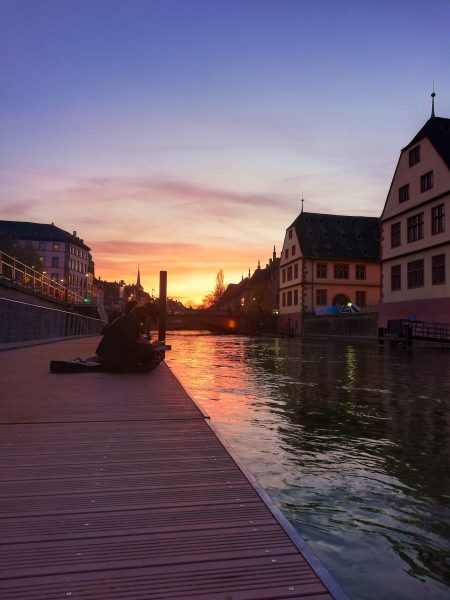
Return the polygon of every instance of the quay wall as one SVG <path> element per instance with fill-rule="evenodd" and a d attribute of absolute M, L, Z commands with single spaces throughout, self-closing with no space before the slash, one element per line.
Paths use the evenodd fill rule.
<path fill-rule="evenodd" d="M 378 313 L 366 313 L 362 314 L 341 315 L 331 316 L 305 316 L 303 326 L 303 336 L 337 336 L 348 337 L 377 338 L 378 332 Z"/>
<path fill-rule="evenodd" d="M 63 310 L 68 310 L 60 302 L 56 302 L 36 295 L 30 292 L 19 290 L 13 287 L 0 283 L 0 298 L 4 298 L 9 300 L 13 300 L 47 308 Z"/>

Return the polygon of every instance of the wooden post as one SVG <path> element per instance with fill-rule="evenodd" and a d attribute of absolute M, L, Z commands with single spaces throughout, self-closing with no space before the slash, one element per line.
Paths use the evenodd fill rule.
<path fill-rule="evenodd" d="M 160 271 L 159 294 L 159 317 L 158 340 L 165 343 L 166 331 L 166 310 L 167 288 L 167 271 Z"/>

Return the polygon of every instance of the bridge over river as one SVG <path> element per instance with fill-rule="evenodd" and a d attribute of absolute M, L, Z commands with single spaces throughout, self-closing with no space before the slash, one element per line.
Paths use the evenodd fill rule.
<path fill-rule="evenodd" d="M 218 333 L 236 333 L 240 331 L 242 322 L 241 315 L 233 315 L 226 311 L 198 310 L 194 309 L 187 312 L 167 315 L 167 329 L 172 330 L 206 330 Z"/>

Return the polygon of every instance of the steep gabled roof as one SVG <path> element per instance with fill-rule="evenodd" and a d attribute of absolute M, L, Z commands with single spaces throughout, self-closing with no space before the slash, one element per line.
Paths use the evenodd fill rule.
<path fill-rule="evenodd" d="M 238 284 L 232 283 L 228 284 L 227 288 L 222 296 L 220 301 L 229 300 L 234 297 L 240 294 L 242 290 L 248 282 L 248 278 L 246 278 L 237 283 Z"/>
<path fill-rule="evenodd" d="M 51 224 L 47 224 L 30 222 L 0 220 L 0 232 L 6 233 L 19 240 L 42 241 L 69 242 L 88 251 L 91 249 L 79 238 Z"/>
<path fill-rule="evenodd" d="M 428 138 L 430 142 L 450 170 L 450 119 L 438 117 L 431 117 L 420 130 L 409 144 L 402 149 L 402 152 L 410 148 L 415 145 L 423 139 Z"/>
<path fill-rule="evenodd" d="M 337 259 L 341 260 L 376 261 L 380 260 L 380 219 L 373 217 L 349 216 L 302 212 L 289 228 L 294 226 L 299 242 L 302 255 L 307 258 Z"/>

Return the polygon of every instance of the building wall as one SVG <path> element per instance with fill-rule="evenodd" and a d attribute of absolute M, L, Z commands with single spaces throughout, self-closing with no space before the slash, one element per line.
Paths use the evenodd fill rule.
<path fill-rule="evenodd" d="M 409 149 L 401 153 L 389 192 L 384 210 L 381 219 L 384 221 L 391 218 L 404 210 L 408 210 L 428 201 L 441 194 L 449 192 L 449 172 L 444 162 L 426 137 L 419 142 L 421 153 L 421 160 L 410 168 L 409 165 Z M 420 177 L 431 170 L 434 172 L 434 184 L 433 188 L 425 192 L 420 192 Z M 398 195 L 399 188 L 409 183 L 410 189 L 410 200 L 399 204 Z"/>
<path fill-rule="evenodd" d="M 65 271 L 65 260 L 66 242 L 44 241 L 46 240 L 34 241 L 19 241 L 21 246 L 27 248 L 32 248 L 36 253 L 39 258 L 39 263 L 33 266 L 37 269 L 41 269 L 48 277 L 61 283 L 64 283 Z M 54 266 L 54 260 L 57 260 L 58 266 Z"/>
<path fill-rule="evenodd" d="M 405 319 L 412 315 L 421 320 L 450 322 L 450 171 L 427 138 L 419 141 L 421 160 L 413 166 L 409 167 L 409 148 L 401 154 L 393 179 L 382 217 L 381 230 L 382 283 L 382 302 L 379 314 L 379 327 L 386 327 L 388 319 Z M 408 263 L 419 260 L 424 260 L 423 285 L 419 287 L 408 287 Z M 423 238 L 408 243 L 408 218 L 423 213 Z M 445 255 L 445 281 L 433 284 L 432 277 L 432 256 Z M 444 206 L 444 231 L 432 234 L 432 209 L 440 205 Z M 433 188 L 421 193 L 420 184 L 421 176 L 433 170 Z M 400 289 L 392 289 L 392 267 L 400 267 Z M 409 183 L 409 199 L 403 202 L 399 202 L 399 188 Z M 392 246 L 392 225 L 400 228 L 400 244 Z"/>
<path fill-rule="evenodd" d="M 302 326 L 303 304 L 302 290 L 303 272 L 303 260 L 301 254 L 299 242 L 296 233 L 295 228 L 291 227 L 286 232 L 279 264 L 278 282 L 279 286 L 279 313 L 278 324 L 279 330 L 291 330 L 295 333 L 300 333 Z M 292 302 L 288 305 L 288 294 L 289 294 Z"/>
<path fill-rule="evenodd" d="M 387 303 L 383 302 L 380 306 L 379 315 L 379 327 L 387 328 L 387 321 L 395 319 L 408 319 L 412 317 L 418 321 L 423 321 L 441 323 L 450 323 L 450 297 L 444 297 L 430 300 L 410 300 Z"/>
<path fill-rule="evenodd" d="M 305 260 L 305 312 L 312 312 L 323 306 L 330 306 L 334 304 L 334 300 L 338 294 L 347 296 L 352 303 L 357 304 L 357 292 L 365 292 L 366 296 L 366 305 L 378 305 L 380 301 L 381 288 L 380 281 L 381 275 L 380 264 L 360 261 L 314 259 Z M 349 279 L 336 279 L 334 276 L 334 268 L 335 264 L 343 264 L 348 265 L 349 273 Z M 327 278 L 317 278 L 317 266 L 326 264 Z M 318 304 L 317 299 L 317 290 L 326 290 L 326 300 L 323 304 Z M 365 268 L 365 279 L 356 279 L 356 266 Z"/>
<path fill-rule="evenodd" d="M 50 278 L 57 281 L 63 285 L 67 285 L 71 290 L 85 296 L 92 297 L 92 289 L 93 275 L 90 269 L 92 264 L 92 258 L 89 252 L 83 247 L 73 243 L 58 241 L 37 240 L 29 241 L 26 240 L 18 242 L 24 247 L 32 248 L 36 253 L 39 258 L 39 263 L 34 267 L 39 268 Z"/>

